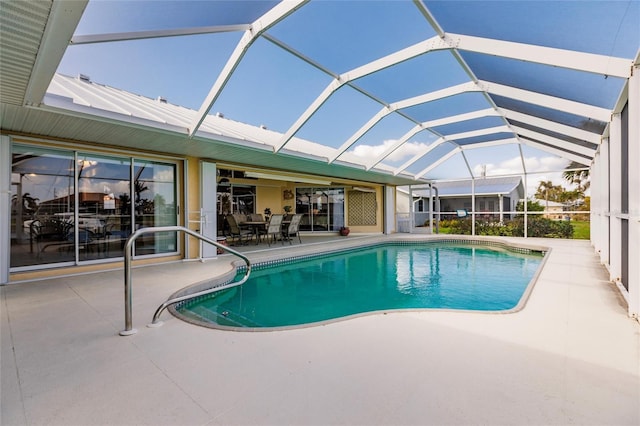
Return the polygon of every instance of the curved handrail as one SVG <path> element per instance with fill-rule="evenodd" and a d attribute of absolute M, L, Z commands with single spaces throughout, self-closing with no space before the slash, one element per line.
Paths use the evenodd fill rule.
<path fill-rule="evenodd" d="M 225 285 L 205 290 L 192 294 L 170 299 L 163 303 L 156 311 L 154 315 L 152 325 L 157 325 L 159 316 L 164 309 L 172 304 L 202 295 L 218 291 L 243 284 L 249 277 L 251 270 L 251 262 L 246 256 L 232 249 L 198 233 L 182 226 L 164 226 L 160 227 L 152 227 L 137 229 L 127 240 L 124 250 L 124 269 L 125 275 L 124 279 L 125 301 L 125 329 L 118 334 L 125 336 L 134 334 L 138 331 L 132 327 L 132 296 L 131 273 L 131 263 L 133 242 L 141 235 L 151 233 L 180 231 L 213 245 L 218 248 L 228 252 L 237 256 L 244 260 L 247 266 L 245 275 L 240 281 Z"/>

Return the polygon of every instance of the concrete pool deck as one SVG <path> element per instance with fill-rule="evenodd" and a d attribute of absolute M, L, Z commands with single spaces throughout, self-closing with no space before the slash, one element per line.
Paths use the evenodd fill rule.
<path fill-rule="evenodd" d="M 505 239 L 514 242 L 548 246 L 552 249 L 525 308 L 510 315 L 436 311 L 392 313 L 367 316 L 316 327 L 276 332 L 240 333 L 197 327 L 163 313 L 163 327 L 145 328 L 157 306 L 178 288 L 228 269 L 228 256 L 211 262 L 184 262 L 137 268 L 133 270 L 133 322 L 139 333 L 123 338 L 117 333 L 124 328 L 123 275 L 121 270 L 1 286 L 1 425 L 228 425 L 243 424 L 266 425 L 372 425 L 477 424 L 540 425 L 555 424 L 640 425 L 640 324 L 627 316 L 623 299 L 611 283 L 588 241 L 572 240 Z M 280 254 L 320 250 L 322 243 L 278 247 Z M 253 260 L 273 255 L 273 251 L 243 249 Z M 339 244 L 355 244 L 359 239 L 350 237 L 325 243 L 332 248 Z"/>

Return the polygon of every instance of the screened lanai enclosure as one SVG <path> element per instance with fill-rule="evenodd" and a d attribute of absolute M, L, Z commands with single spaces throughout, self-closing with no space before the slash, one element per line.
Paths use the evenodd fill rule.
<path fill-rule="evenodd" d="M 591 243 L 629 303 L 630 314 L 637 315 L 640 306 L 640 180 L 640 85 L 638 73 L 640 38 L 640 3 L 636 1 L 543 2 L 519 1 L 66 1 L 3 1 L 0 7 L 2 167 L 2 276 L 7 281 L 11 264 L 8 248 L 16 232 L 26 232 L 23 217 L 10 219 L 17 185 L 36 180 L 38 169 L 23 173 L 24 160 L 64 147 L 62 155 L 73 167 L 52 171 L 67 186 L 49 198 L 63 204 L 65 214 L 78 215 L 92 206 L 71 195 L 85 177 L 79 170 L 78 158 L 106 147 L 125 153 L 109 159 L 118 163 L 125 177 L 117 181 L 122 193 L 135 198 L 135 167 L 147 161 L 171 172 L 149 176 L 154 186 L 146 194 L 151 220 L 158 223 L 180 223 L 179 206 L 194 179 L 175 164 L 186 159 L 208 160 L 282 173 L 304 173 L 328 181 L 343 179 L 384 186 L 385 214 L 413 213 L 414 197 L 408 194 L 407 212 L 395 206 L 395 188 L 436 191 L 440 182 L 468 181 L 473 188 L 484 179 L 521 178 L 523 191 L 517 202 L 533 197 L 542 182 L 576 188 L 562 179 L 562 172 L 590 173 L 590 188 L 581 188 L 591 207 L 578 211 L 589 220 Z M 514 195 L 496 194 L 497 201 L 480 206 L 472 201 L 466 209 L 474 220 L 481 211 L 500 216 L 527 213 L 527 203 L 516 213 Z M 68 260 L 78 262 L 81 254 L 79 229 L 75 228 Z M 157 208 L 159 182 L 177 182 L 164 193 L 163 209 Z M 153 249 L 156 254 L 176 245 L 171 238 Z M 130 224 L 143 220 L 128 210 L 122 214 Z M 32 186 L 29 196 L 44 201 L 38 194 L 44 186 Z M 436 205 L 431 199 L 425 209 L 433 220 Z M 140 158 L 140 154 L 162 155 L 163 159 Z M 107 256 L 120 254 L 115 244 Z M 399 231 L 397 222 L 384 232 Z M 29 202 L 19 201 L 20 207 L 29 210 Z M 310 230 L 326 224 L 315 221 Z"/>

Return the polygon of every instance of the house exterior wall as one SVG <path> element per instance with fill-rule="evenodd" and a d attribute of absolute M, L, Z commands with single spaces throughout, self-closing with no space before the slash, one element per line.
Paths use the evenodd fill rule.
<path fill-rule="evenodd" d="M 508 196 L 501 197 L 496 195 L 490 196 L 476 195 L 475 200 L 475 213 L 478 218 L 495 216 L 500 214 L 500 208 L 502 202 L 502 210 L 505 218 L 514 218 L 515 214 L 508 214 L 507 212 L 516 210 L 516 206 L 519 198 L 517 191 L 513 190 Z M 461 209 L 466 209 L 470 215 L 472 212 L 472 203 L 471 196 L 463 197 L 441 197 L 442 211 L 445 215 L 456 216 L 456 210 Z"/>
<path fill-rule="evenodd" d="M 56 149 L 71 152 L 81 152 L 88 155 L 120 157 L 125 159 L 132 157 L 176 165 L 176 202 L 178 209 L 176 216 L 177 224 L 195 231 L 201 229 L 201 205 L 204 197 L 216 197 L 217 182 L 202 182 L 201 169 L 201 161 L 216 163 L 214 159 L 206 159 L 197 157 L 173 156 L 132 149 L 125 152 L 121 149 L 78 141 L 60 141 L 44 137 L 2 135 L 3 152 L 10 153 L 0 158 L 0 169 L 9 172 L 2 184 L 10 188 L 2 193 L 9 198 L 0 204 L 7 211 L 2 213 L 4 226 L 0 233 L 0 237 L 7 242 L 3 247 L 3 258 L 0 284 L 71 274 L 117 268 L 123 267 L 123 259 L 112 252 L 111 257 L 77 261 L 72 265 L 54 262 L 47 264 L 37 264 L 21 267 L 16 270 L 10 266 L 10 237 L 11 183 L 12 158 L 11 147 L 14 143 L 49 149 Z M 234 183 L 256 186 L 255 211 L 262 214 L 265 208 L 269 207 L 273 213 L 284 212 L 284 205 L 291 205 L 295 211 L 296 198 L 291 199 L 285 196 L 290 190 L 295 195 L 297 187 L 310 185 L 284 181 L 261 179 L 239 179 Z M 351 232 L 382 233 L 384 224 L 383 186 L 369 183 L 363 183 L 375 191 L 375 224 L 359 226 L 350 226 L 347 215 L 349 199 L 346 195 L 354 186 L 362 186 L 363 182 L 343 180 L 333 182 L 332 187 L 343 187 L 345 193 L 344 210 L 346 225 L 351 227 Z M 188 258 L 195 259 L 200 257 L 200 242 L 194 238 L 185 238 L 178 233 L 178 244 L 173 253 L 158 253 L 148 257 L 137 257 L 136 264 L 147 264 L 160 263 Z M 100 202 L 98 195 L 85 190 L 78 194 L 79 202 L 88 201 L 86 197 L 94 197 L 89 201 Z M 235 166 L 241 171 L 243 165 Z"/>

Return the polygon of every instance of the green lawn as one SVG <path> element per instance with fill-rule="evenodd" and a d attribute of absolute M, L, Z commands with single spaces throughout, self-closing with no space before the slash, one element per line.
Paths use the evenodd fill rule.
<path fill-rule="evenodd" d="M 590 239 L 590 221 L 570 221 L 574 229 L 573 239 Z"/>

